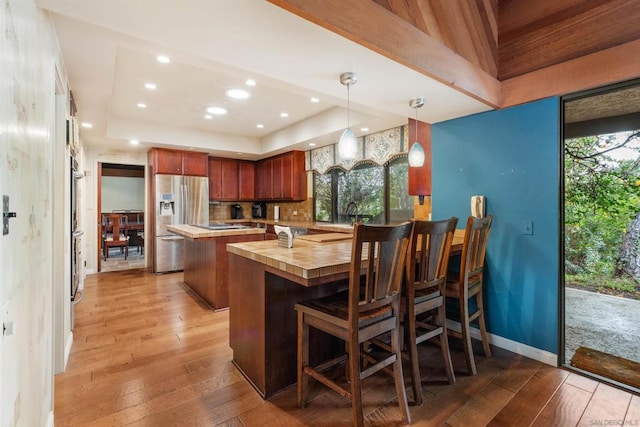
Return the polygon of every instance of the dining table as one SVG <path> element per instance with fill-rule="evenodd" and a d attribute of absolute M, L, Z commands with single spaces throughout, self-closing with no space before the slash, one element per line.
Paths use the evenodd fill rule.
<path fill-rule="evenodd" d="M 339 235 L 342 233 L 328 233 L 325 239 L 294 238 L 292 248 L 279 246 L 277 240 L 269 240 L 228 244 L 229 266 L 229 342 L 233 352 L 233 363 L 265 400 L 284 388 L 296 383 L 297 337 L 297 314 L 294 307 L 297 302 L 324 297 L 348 289 L 352 244 L 351 235 Z M 310 328 L 310 363 L 316 365 L 339 355 L 345 351 L 343 342 L 320 331 Z M 456 230 L 451 250 L 452 255 L 460 254 L 465 230 Z"/>

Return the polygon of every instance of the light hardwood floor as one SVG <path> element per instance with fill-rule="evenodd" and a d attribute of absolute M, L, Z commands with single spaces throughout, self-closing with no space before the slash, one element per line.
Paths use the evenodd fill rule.
<path fill-rule="evenodd" d="M 349 426 L 351 417 L 349 402 L 319 384 L 312 386 L 312 400 L 306 409 L 297 409 L 295 387 L 289 388 L 264 402 L 231 363 L 232 352 L 228 345 L 228 311 L 213 312 L 183 284 L 181 273 L 155 275 L 138 270 L 91 275 L 86 279 L 84 300 L 75 307 L 74 343 L 66 371 L 55 378 L 55 426 L 173 426 L 177 425 L 226 426 Z M 456 385 L 446 384 L 438 347 L 427 344 L 421 348 L 424 405 L 410 407 L 414 426 L 440 425 L 455 426 L 571 426 L 640 425 L 640 397 L 561 369 L 551 367 L 497 348 L 492 359 L 477 355 L 478 376 L 465 376 L 463 353 L 452 339 Z M 392 378 L 381 373 L 363 381 L 366 422 L 372 426 L 393 426 L 402 424 L 399 410 L 393 400 L 394 390 Z M 407 386 L 409 400 L 413 397 Z"/>

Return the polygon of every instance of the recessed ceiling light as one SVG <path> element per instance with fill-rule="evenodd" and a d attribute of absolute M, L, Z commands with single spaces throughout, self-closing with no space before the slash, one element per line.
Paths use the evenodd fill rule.
<path fill-rule="evenodd" d="M 280 117 L 285 118 L 289 116 L 287 112 L 282 112 L 281 114 L 280 112 Z"/>
<path fill-rule="evenodd" d="M 256 85 L 256 81 L 252 79 L 249 79 L 245 81 L 245 84 L 249 86 L 254 86 Z"/>
<path fill-rule="evenodd" d="M 157 59 L 158 62 L 163 63 L 170 63 L 170 58 L 166 56 L 162 55 L 158 55 L 156 59 Z"/>
<path fill-rule="evenodd" d="M 246 99 L 250 97 L 250 93 L 248 91 L 241 89 L 228 89 L 225 93 L 227 97 L 235 99 Z"/>
<path fill-rule="evenodd" d="M 204 117 L 205 119 L 209 120 L 213 118 L 213 116 L 209 114 L 205 114 Z"/>
<path fill-rule="evenodd" d="M 139 145 L 139 141 L 134 139 L 132 140 L 130 140 L 130 144 L 133 145 Z"/>
<path fill-rule="evenodd" d="M 364 127 L 359 130 L 363 132 L 369 131 L 369 128 L 365 127 Z"/>
<path fill-rule="evenodd" d="M 318 103 L 319 102 L 319 98 L 315 97 L 313 97 L 309 100 L 314 103 Z"/>
<path fill-rule="evenodd" d="M 145 88 L 149 89 L 150 90 L 156 90 L 157 88 L 156 84 L 152 83 L 148 82 L 150 83 L 145 83 Z"/>
<path fill-rule="evenodd" d="M 309 143 L 308 145 L 312 147 L 316 146 L 316 143 Z"/>
<path fill-rule="evenodd" d="M 91 128 L 93 127 L 92 123 L 86 122 L 82 122 L 81 125 L 81 127 L 86 128 Z"/>
<path fill-rule="evenodd" d="M 236 152 L 237 155 L 242 155 L 245 153 L 240 152 Z"/>
<path fill-rule="evenodd" d="M 147 105 L 143 103 L 138 103 L 137 106 L 138 107 L 142 109 L 147 108 Z"/>
<path fill-rule="evenodd" d="M 207 112 L 214 115 L 223 115 L 227 113 L 227 111 L 225 108 L 219 107 L 210 107 L 206 109 Z"/>
<path fill-rule="evenodd" d="M 259 128 L 264 128 L 264 124 L 257 124 L 256 127 Z"/>

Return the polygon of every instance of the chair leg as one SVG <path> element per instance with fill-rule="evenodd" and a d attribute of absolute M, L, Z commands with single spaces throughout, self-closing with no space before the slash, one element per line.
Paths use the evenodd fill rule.
<path fill-rule="evenodd" d="M 309 350 L 308 346 L 309 338 L 309 326 L 304 321 L 304 315 L 300 310 L 298 313 L 298 324 L 297 349 L 298 353 L 297 358 L 297 391 L 298 407 L 303 408 L 306 406 L 308 394 L 308 384 L 309 378 L 304 372 L 304 368 L 309 364 Z"/>
<path fill-rule="evenodd" d="M 476 296 L 478 310 L 481 312 L 478 319 L 480 330 L 483 348 L 486 357 L 491 357 L 491 352 L 488 340 L 484 315 L 484 311 L 482 295 L 482 290 Z"/>
<path fill-rule="evenodd" d="M 443 331 L 439 338 L 439 340 L 443 357 L 445 370 L 450 384 L 455 384 L 455 375 L 453 369 L 449 346 L 448 341 L 448 333 L 446 325 L 446 312 L 444 304 L 444 297 L 443 299 L 443 305 L 439 306 L 437 310 L 437 316 L 439 325 L 443 328 Z"/>
<path fill-rule="evenodd" d="M 359 345 L 358 341 L 353 339 L 348 342 L 348 358 L 350 383 L 352 412 L 352 426 L 364 427 L 364 423 L 362 401 L 361 391 L 360 368 Z"/>
<path fill-rule="evenodd" d="M 400 340 L 399 325 L 391 331 L 391 340 L 392 352 L 396 355 L 396 359 L 393 364 L 393 372 L 399 408 L 402 413 L 402 417 L 405 424 L 411 424 L 411 417 L 408 406 L 402 370 L 402 356 L 400 344 Z M 415 395 L 421 397 L 421 390 Z M 421 388 L 419 378 L 418 380 L 418 388 Z M 415 329 L 414 331 L 414 349 L 415 347 Z M 417 359 L 413 359 L 417 362 Z"/>
<path fill-rule="evenodd" d="M 473 354 L 473 350 L 470 332 L 469 316 L 468 307 L 468 300 L 464 299 L 460 301 L 460 318 L 462 338 L 465 354 L 466 363 L 468 371 L 470 375 L 476 375 L 477 371 Z"/>
<path fill-rule="evenodd" d="M 418 354 L 416 340 L 416 325 L 414 311 L 412 310 L 407 310 L 407 316 L 405 319 L 405 338 L 407 351 L 409 356 L 409 360 L 411 375 L 414 400 L 416 405 L 422 405 L 423 401 L 422 397 L 421 378 L 419 368 Z"/>
<path fill-rule="evenodd" d="M 128 255 L 128 244 L 124 247 L 125 253 L 125 260 L 127 259 Z"/>

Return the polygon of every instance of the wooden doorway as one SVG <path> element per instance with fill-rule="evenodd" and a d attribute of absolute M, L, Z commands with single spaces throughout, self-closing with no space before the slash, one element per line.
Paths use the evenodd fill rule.
<path fill-rule="evenodd" d="M 562 293 L 563 311 L 560 353 L 560 364 L 607 379 L 617 385 L 638 390 L 640 384 L 625 380 L 629 375 L 620 376 L 617 372 L 627 366 L 640 366 L 640 348 L 637 344 L 637 337 L 640 333 L 640 250 L 640 179 L 640 81 L 632 81 L 563 98 L 564 207 L 563 218 L 564 234 L 563 257 L 564 269 Z"/>
<path fill-rule="evenodd" d="M 114 163 L 98 162 L 97 197 L 97 235 L 98 239 L 97 252 L 97 271 L 100 272 L 141 268 L 145 267 L 144 256 L 145 190 L 145 167 L 141 165 L 134 165 Z M 102 241 L 103 232 L 102 221 L 103 215 L 115 213 L 127 218 L 127 235 L 129 239 L 129 248 L 128 255 L 125 260 L 124 250 L 119 253 L 111 251 L 107 252 L 106 261 Z"/>

